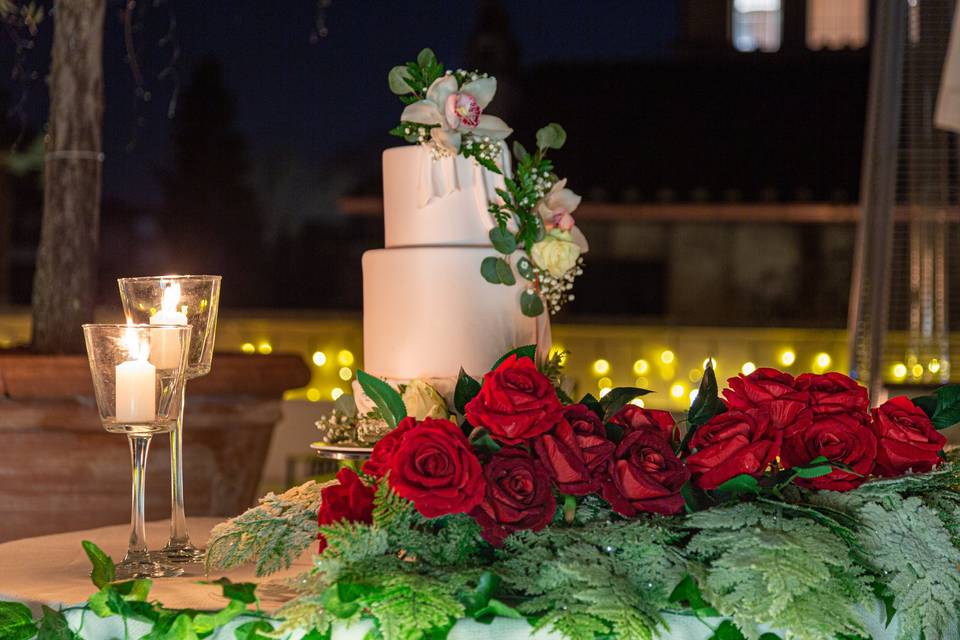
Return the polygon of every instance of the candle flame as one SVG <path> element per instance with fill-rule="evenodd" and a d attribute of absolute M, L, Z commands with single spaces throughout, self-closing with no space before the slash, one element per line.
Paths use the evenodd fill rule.
<path fill-rule="evenodd" d="M 177 307 L 181 296 L 181 285 L 177 282 L 173 282 L 164 289 L 162 296 L 161 308 L 164 313 L 173 313 L 177 311 Z"/>
<path fill-rule="evenodd" d="M 149 342 L 142 340 L 137 330 L 129 326 L 124 332 L 122 342 L 128 353 L 128 360 L 134 360 L 145 361 L 149 358 L 150 348 Z M 133 324 L 128 321 L 128 325 Z"/>

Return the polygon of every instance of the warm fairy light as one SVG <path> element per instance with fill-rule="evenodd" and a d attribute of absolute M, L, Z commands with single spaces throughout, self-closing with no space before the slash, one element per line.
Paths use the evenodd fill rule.
<path fill-rule="evenodd" d="M 348 367 L 343 367 L 339 370 L 338 374 L 341 380 L 348 381 L 352 378 L 353 374 L 352 370 Z"/>
<path fill-rule="evenodd" d="M 645 406 L 644 402 L 642 398 L 634 398 L 634 399 L 630 401 L 630 404 L 643 408 Z"/>
<path fill-rule="evenodd" d="M 255 353 L 256 349 L 255 345 L 250 342 L 246 342 L 241 345 L 241 351 L 246 354 L 251 354 Z"/>
<path fill-rule="evenodd" d="M 603 376 L 610 372 L 610 365 L 609 361 L 601 358 L 594 361 L 593 366 L 593 370 L 595 374 Z"/>
<path fill-rule="evenodd" d="M 700 368 L 694 368 L 689 371 L 688 375 L 688 379 L 692 382 L 696 382 L 700 380 L 703 374 Z"/>
<path fill-rule="evenodd" d="M 901 363 L 896 363 L 892 368 L 892 373 L 894 378 L 900 380 L 904 379 L 907 374 L 907 368 L 905 364 Z"/>
<path fill-rule="evenodd" d="M 913 377 L 918 378 L 922 377 L 924 369 L 921 364 L 917 363 L 918 364 L 913 365 L 912 370 Z"/>
<path fill-rule="evenodd" d="M 793 365 L 796 359 L 796 353 L 792 350 L 788 349 L 781 353 L 779 359 L 781 364 L 785 366 L 789 366 Z"/>
<path fill-rule="evenodd" d="M 675 358 L 675 354 L 669 349 L 661 352 L 660 357 L 661 362 L 665 364 L 669 364 L 673 362 Z"/>
<path fill-rule="evenodd" d="M 675 398 L 679 399 L 685 394 L 686 390 L 683 384 L 679 383 L 675 383 L 670 389 L 670 395 Z"/>
<path fill-rule="evenodd" d="M 265 355 L 269 355 L 272 351 L 272 345 L 267 341 L 262 341 L 258 344 L 257 349 L 259 353 Z"/>
<path fill-rule="evenodd" d="M 695 401 L 698 395 L 698 389 L 694 389 L 692 390 L 691 390 L 688 396 L 691 404 Z"/>
<path fill-rule="evenodd" d="M 709 357 L 704 360 L 702 364 L 702 369 L 706 369 L 708 365 L 715 370 L 717 369 L 717 362 L 715 358 Z"/>
<path fill-rule="evenodd" d="M 312 361 L 316 366 L 321 367 L 325 365 L 327 361 L 327 357 L 325 353 L 321 351 L 315 351 L 312 355 Z"/>
<path fill-rule="evenodd" d="M 648 377 L 641 376 L 635 379 L 635 386 L 642 388 L 646 388 L 649 384 Z"/>
<path fill-rule="evenodd" d="M 741 369 L 741 373 L 745 375 L 749 375 L 755 371 L 757 367 L 753 362 L 747 361 L 742 365 Z"/>
<path fill-rule="evenodd" d="M 340 365 L 349 367 L 349 366 L 353 365 L 355 359 L 354 354 L 350 351 L 345 349 L 339 351 L 337 355 L 337 360 Z"/>
<path fill-rule="evenodd" d="M 342 396 L 344 392 L 343 389 L 342 389 L 338 387 L 334 387 L 331 391 L 331 397 L 333 400 L 337 400 L 340 396 Z"/>
<path fill-rule="evenodd" d="M 649 364 L 647 360 L 643 359 L 639 359 L 634 362 L 633 370 L 636 375 L 641 376 L 645 374 L 649 371 Z"/>
<path fill-rule="evenodd" d="M 832 359 L 830 355 L 825 352 L 821 352 L 816 355 L 814 360 L 815 366 L 822 370 L 827 369 L 831 365 Z"/>
<path fill-rule="evenodd" d="M 599 388 L 612 387 L 613 385 L 612 379 L 608 377 L 604 377 L 599 379 L 597 384 Z"/>
<path fill-rule="evenodd" d="M 599 392 L 599 396 L 602 398 L 606 395 L 611 391 L 611 387 L 602 387 Z"/>
<path fill-rule="evenodd" d="M 312 402 L 317 402 L 320 400 L 321 396 L 320 390 L 315 388 L 311 388 L 307 390 L 306 395 L 307 399 Z"/>
<path fill-rule="evenodd" d="M 939 372 L 941 368 L 941 365 L 938 359 L 934 358 L 929 362 L 927 367 L 930 372 L 931 373 L 935 374 Z"/>

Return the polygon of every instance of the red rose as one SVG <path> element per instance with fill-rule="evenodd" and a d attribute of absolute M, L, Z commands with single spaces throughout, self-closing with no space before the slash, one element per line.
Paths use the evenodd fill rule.
<path fill-rule="evenodd" d="M 799 375 L 795 380 L 796 390 L 808 392 L 810 405 L 816 413 L 834 413 L 867 412 L 869 407 L 868 390 L 846 375 L 834 372 L 823 374 L 816 374 L 808 373 Z"/>
<path fill-rule="evenodd" d="M 694 476 L 694 483 L 702 489 L 714 489 L 727 480 L 741 474 L 757 476 L 762 474 L 779 453 L 782 436 L 782 431 L 773 427 L 768 414 L 762 409 L 749 409 L 745 411 L 729 411 L 716 415 L 708 422 L 697 429 L 690 441 L 690 448 L 696 452 L 686 457 L 686 462 Z"/>
<path fill-rule="evenodd" d="M 389 483 L 398 495 L 412 501 L 416 509 L 423 515 L 430 518 L 455 513 L 469 512 L 482 500 L 484 492 L 484 479 L 479 461 L 473 452 L 467 439 L 456 425 L 448 420 L 427 418 L 405 433 L 391 456 L 389 466 Z"/>
<path fill-rule="evenodd" d="M 602 495 L 616 512 L 630 518 L 641 512 L 652 512 L 669 515 L 681 512 L 684 507 L 684 501 L 680 494 L 680 489 L 690 477 L 690 471 L 674 453 L 668 441 L 652 430 L 643 429 L 629 432 L 617 447 L 614 460 L 602 485 Z"/>
<path fill-rule="evenodd" d="M 877 472 L 887 476 L 899 476 L 909 471 L 918 472 L 925 472 L 930 470 L 941 461 L 939 454 L 946 442 L 945 436 L 936 430 L 927 415 L 909 399 L 901 396 L 892 398 L 879 407 L 873 410 L 873 428 L 878 440 Z"/>
<path fill-rule="evenodd" d="M 759 368 L 747 376 L 741 375 L 728 379 L 728 388 L 722 393 L 729 409 L 744 410 L 755 407 L 765 408 L 770 415 L 774 427 L 782 429 L 793 423 L 795 418 L 808 404 L 809 396 L 807 392 L 798 390 L 793 377 L 789 374 L 770 368 Z"/>
<path fill-rule="evenodd" d="M 587 466 L 592 474 L 596 474 L 598 470 L 606 468 L 607 464 L 612 458 L 616 445 L 607 438 L 605 426 L 599 416 L 583 404 L 576 404 L 564 407 L 563 414 L 566 421 L 571 427 Z"/>
<path fill-rule="evenodd" d="M 556 509 L 556 504 L 549 475 L 545 469 L 522 448 L 504 447 L 491 457 L 484 467 L 484 475 L 486 479 L 486 497 L 471 514 L 481 526 L 484 539 L 498 547 L 510 533 L 520 530 L 540 530 L 552 520 Z"/>
<path fill-rule="evenodd" d="M 626 428 L 627 432 L 643 429 L 649 429 L 659 433 L 669 441 L 678 435 L 672 415 L 666 411 L 645 409 L 632 404 L 626 404 L 620 411 L 611 418 L 610 423 Z"/>
<path fill-rule="evenodd" d="M 376 443 L 371 453 L 369 460 L 365 461 L 362 467 L 364 473 L 377 477 L 382 477 L 389 468 L 392 456 L 407 432 L 418 424 L 413 417 L 406 417 L 399 424 Z"/>
<path fill-rule="evenodd" d="M 352 469 L 343 468 L 338 471 L 336 478 L 338 483 L 321 489 L 321 503 L 318 514 L 318 525 L 323 526 L 344 520 L 372 524 L 373 501 L 375 492 L 373 488 L 366 486 Z M 320 538 L 318 553 L 322 553 L 328 544 L 321 533 Z"/>
<path fill-rule="evenodd" d="M 551 430 L 562 418 L 562 406 L 549 379 L 538 371 L 534 362 L 530 358 L 511 355 L 493 371 L 486 373 L 479 393 L 465 407 L 466 418 L 472 425 L 487 428 L 494 439 L 507 444 L 519 444 Z"/>
<path fill-rule="evenodd" d="M 599 478 L 595 478 L 591 472 L 572 426 L 567 421 L 562 421 L 549 433 L 543 435 L 533 442 L 533 449 L 537 457 L 557 485 L 560 492 L 572 495 L 584 495 L 596 492 L 599 488 Z M 611 449 L 615 446 L 610 442 Z"/>
<path fill-rule="evenodd" d="M 855 488 L 864 482 L 868 474 L 873 470 L 878 449 L 877 438 L 866 422 L 856 413 L 817 414 L 809 409 L 800 414 L 795 422 L 784 433 L 781 456 L 781 464 L 785 469 L 805 465 L 815 458 L 823 455 L 829 461 L 843 463 L 856 473 L 835 469 L 829 474 L 815 478 L 798 480 L 799 484 L 812 488 L 837 491 L 845 491 Z"/>

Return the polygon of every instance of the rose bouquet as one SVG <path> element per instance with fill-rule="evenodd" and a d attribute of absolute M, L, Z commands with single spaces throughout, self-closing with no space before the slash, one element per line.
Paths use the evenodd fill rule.
<path fill-rule="evenodd" d="M 693 404 L 683 419 L 633 403 L 646 390 L 617 387 L 599 399 L 588 394 L 575 403 L 556 384 L 557 360 L 536 364 L 532 346 L 509 353 L 478 381 L 461 372 L 448 418 L 407 416 L 401 393 L 383 381 L 361 374 L 359 382 L 391 428 L 359 471 L 341 469 L 336 482 L 321 488 L 315 531 L 321 540 L 314 571 L 296 582 L 302 593 L 279 612 L 288 627 L 311 627 L 323 635 L 342 623 L 368 618 L 375 638 L 441 638 L 463 617 L 487 623 L 495 617 L 521 618 L 566 637 L 652 637 L 680 618 L 700 622 L 713 638 L 757 638 L 772 629 L 788 638 L 920 637 L 955 637 L 960 607 L 960 467 L 946 456 L 941 429 L 960 420 L 960 388 L 951 386 L 920 399 L 893 398 L 871 411 L 866 390 L 842 373 L 792 375 L 766 368 L 731 379 L 721 396 L 709 367 Z M 219 526 L 211 541 L 210 562 L 220 568 L 276 555 L 277 543 L 265 550 L 235 522 Z M 283 508 L 300 514 L 295 501 Z M 299 533 L 311 531 L 302 519 Z M 287 514 L 272 510 L 275 521 Z"/>

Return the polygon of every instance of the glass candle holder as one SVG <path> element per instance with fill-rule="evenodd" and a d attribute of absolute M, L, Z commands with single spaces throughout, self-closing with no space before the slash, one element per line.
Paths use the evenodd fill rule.
<path fill-rule="evenodd" d="M 187 351 L 190 343 L 191 327 L 135 324 L 86 324 L 83 329 L 96 400 L 102 425 L 108 432 L 126 434 L 130 445 L 132 474 L 131 489 L 131 532 L 126 556 L 116 567 L 118 578 L 166 577 L 182 574 L 182 569 L 151 558 L 146 541 L 144 521 L 144 476 L 151 437 L 156 433 L 173 432 L 182 408 L 183 390 L 186 378 Z"/>
<path fill-rule="evenodd" d="M 205 275 L 170 275 L 160 276 L 121 278 L 118 282 L 123 308 L 128 322 L 156 325 L 187 325 L 193 328 L 187 355 L 186 378 L 190 379 L 206 375 L 211 370 L 219 303 L 221 277 Z M 183 475 L 183 407 L 186 401 L 181 401 L 179 417 L 171 433 L 171 533 L 169 541 L 158 553 L 166 559 L 177 562 L 190 562 L 202 559 L 203 551 L 192 544 L 187 530 L 184 502 Z M 166 346 L 161 346 L 161 352 L 165 353 Z"/>

